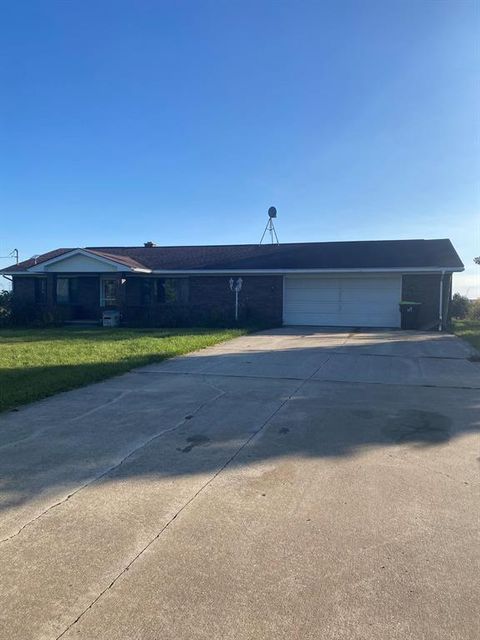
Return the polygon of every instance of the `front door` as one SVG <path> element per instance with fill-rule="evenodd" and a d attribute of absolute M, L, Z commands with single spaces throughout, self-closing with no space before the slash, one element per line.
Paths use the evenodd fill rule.
<path fill-rule="evenodd" d="M 100 306 L 104 308 L 109 308 L 118 306 L 118 279 L 113 278 L 109 277 L 102 277 L 100 280 Z"/>

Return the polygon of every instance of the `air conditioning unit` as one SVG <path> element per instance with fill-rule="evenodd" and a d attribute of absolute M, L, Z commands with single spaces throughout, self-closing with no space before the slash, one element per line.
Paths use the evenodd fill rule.
<path fill-rule="evenodd" d="M 116 310 L 104 310 L 102 316 L 102 323 L 103 327 L 115 327 L 119 326 L 120 322 L 120 312 Z"/>

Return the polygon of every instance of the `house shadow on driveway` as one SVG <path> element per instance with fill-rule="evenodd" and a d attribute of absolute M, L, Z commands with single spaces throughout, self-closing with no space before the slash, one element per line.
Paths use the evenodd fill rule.
<path fill-rule="evenodd" d="M 280 330 L 248 336 L 194 354 L 139 369 L 122 376 L 56 396 L 0 416 L 0 465 L 3 523 L 0 536 L 4 540 L 56 504 L 94 482 L 106 485 L 141 480 L 149 483 L 188 476 L 210 476 L 226 466 L 237 469 L 264 461 L 321 459 L 351 457 L 376 448 L 405 450 L 438 449 L 446 469 L 462 465 L 461 455 L 444 448 L 450 441 L 480 430 L 479 413 L 480 365 L 468 361 L 469 349 L 454 337 L 396 332 L 375 332 L 360 334 Z"/>

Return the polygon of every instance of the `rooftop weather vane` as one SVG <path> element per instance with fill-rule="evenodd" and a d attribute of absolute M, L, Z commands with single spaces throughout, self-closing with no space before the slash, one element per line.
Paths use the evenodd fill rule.
<path fill-rule="evenodd" d="M 269 218 L 266 226 L 260 241 L 261 245 L 268 230 L 271 240 L 271 244 L 279 244 L 278 236 L 277 235 L 274 224 L 273 219 L 277 217 L 277 211 L 275 207 L 271 206 L 268 210 L 268 214 Z"/>

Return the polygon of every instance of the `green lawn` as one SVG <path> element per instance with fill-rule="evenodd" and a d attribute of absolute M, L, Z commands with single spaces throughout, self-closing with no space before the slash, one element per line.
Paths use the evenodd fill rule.
<path fill-rule="evenodd" d="M 471 343 L 474 347 L 480 351 L 480 321 L 464 320 L 453 320 L 453 330 L 456 335 Z"/>
<path fill-rule="evenodd" d="M 131 329 L 79 328 L 62 328 L 58 329 L 33 329 L 29 330 L 11 329 L 0 330 L 0 411 L 49 396 L 58 392 L 71 389 L 123 373 L 133 368 L 209 346 L 243 334 L 245 330 L 207 329 Z"/>

